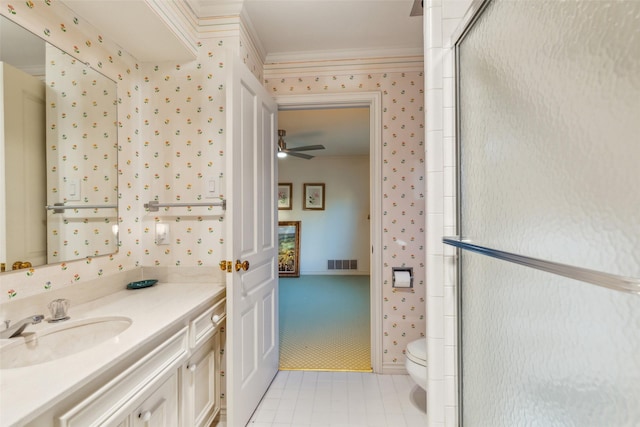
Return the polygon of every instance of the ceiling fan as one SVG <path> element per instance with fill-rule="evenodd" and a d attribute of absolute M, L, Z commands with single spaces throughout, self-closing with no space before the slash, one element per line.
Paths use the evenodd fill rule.
<path fill-rule="evenodd" d="M 286 144 L 283 137 L 287 135 L 285 130 L 278 130 L 278 157 L 283 158 L 289 155 L 301 158 L 307 159 L 311 159 L 315 156 L 313 156 L 299 152 L 301 151 L 305 151 L 325 149 L 324 145 L 313 145 L 291 148 L 287 148 Z"/>

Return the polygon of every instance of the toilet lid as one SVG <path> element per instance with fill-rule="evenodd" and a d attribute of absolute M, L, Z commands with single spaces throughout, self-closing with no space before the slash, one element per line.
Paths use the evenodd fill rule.
<path fill-rule="evenodd" d="M 427 351 L 426 344 L 426 338 L 413 341 L 407 345 L 406 352 L 406 356 L 411 360 L 416 363 L 426 366 Z"/>

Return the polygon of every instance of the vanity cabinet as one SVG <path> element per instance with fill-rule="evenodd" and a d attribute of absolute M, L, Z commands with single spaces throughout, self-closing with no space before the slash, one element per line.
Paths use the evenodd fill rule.
<path fill-rule="evenodd" d="M 187 348 L 188 328 L 185 327 L 157 347 L 88 397 L 76 404 L 69 410 L 58 417 L 58 426 L 63 427 L 84 427 L 97 425 L 118 426 L 129 416 L 129 412 L 159 386 L 159 382 L 168 375 L 175 375 L 177 366 L 187 355 Z M 175 393 L 177 398 L 177 388 Z"/>
<path fill-rule="evenodd" d="M 210 307 L 202 312 L 195 313 L 185 326 L 157 345 L 123 371 L 113 376 L 106 384 L 96 387 L 96 391 L 87 395 L 71 397 L 58 405 L 44 417 L 40 417 L 32 426 L 54 425 L 58 427 L 80 427 L 97 426 L 120 427 L 208 427 L 220 411 L 220 376 L 221 346 L 220 333 L 225 321 L 225 294 Z"/>

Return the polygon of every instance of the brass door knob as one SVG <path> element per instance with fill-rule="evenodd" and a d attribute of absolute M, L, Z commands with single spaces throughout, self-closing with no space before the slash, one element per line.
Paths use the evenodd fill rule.
<path fill-rule="evenodd" d="M 241 262 L 240 260 L 236 260 L 235 269 L 236 271 L 240 271 L 240 269 L 245 270 L 243 271 L 248 271 L 250 265 L 248 261 Z"/>
<path fill-rule="evenodd" d="M 32 266 L 31 262 L 27 261 L 17 261 L 13 263 L 12 268 L 14 270 L 29 268 L 33 267 Z"/>

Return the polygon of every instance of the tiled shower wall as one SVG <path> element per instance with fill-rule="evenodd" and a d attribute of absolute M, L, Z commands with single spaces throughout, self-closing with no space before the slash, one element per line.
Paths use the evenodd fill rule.
<path fill-rule="evenodd" d="M 469 7 L 471 0 L 427 0 L 424 4 L 426 92 L 427 224 L 426 228 L 427 240 L 427 295 L 428 385 L 427 402 L 429 427 L 453 427 L 458 425 L 457 408 L 457 324 L 455 268 L 454 250 L 442 244 L 442 236 L 456 235 L 456 176 L 454 106 L 454 61 L 451 37 Z"/>

